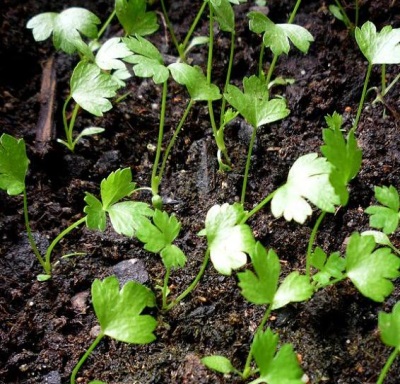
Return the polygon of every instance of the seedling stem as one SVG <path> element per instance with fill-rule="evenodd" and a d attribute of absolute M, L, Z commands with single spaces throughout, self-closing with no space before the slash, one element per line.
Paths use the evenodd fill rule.
<path fill-rule="evenodd" d="M 359 122 L 363 107 L 367 91 L 369 80 L 372 70 L 372 64 L 368 62 L 368 66 L 363 88 L 361 97 L 357 112 L 357 113 L 352 129 L 354 131 L 356 131 Z"/>
<path fill-rule="evenodd" d="M 387 360 L 382 370 L 376 383 L 377 384 L 383 384 L 385 378 L 389 370 L 395 359 L 400 352 L 399 348 L 394 348 L 394 349 Z"/>
<path fill-rule="evenodd" d="M 325 210 L 321 212 L 318 218 L 315 223 L 309 239 L 307 251 L 306 262 L 306 274 L 308 278 L 310 278 L 311 264 L 311 260 L 313 245 L 315 241 L 316 236 L 321 223 L 324 218 L 326 214 Z"/>

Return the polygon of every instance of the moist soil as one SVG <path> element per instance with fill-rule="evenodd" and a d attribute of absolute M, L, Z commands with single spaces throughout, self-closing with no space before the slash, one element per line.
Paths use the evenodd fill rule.
<path fill-rule="evenodd" d="M 27 186 L 31 225 L 39 245 L 44 249 L 57 234 L 83 215 L 85 191 L 98 195 L 101 180 L 118 168 L 130 167 L 137 186 L 149 186 L 158 128 L 161 89 L 150 80 L 135 78 L 128 83 L 127 96 L 101 119 L 81 112 L 76 125 L 78 130 L 90 125 L 103 127 L 107 130 L 99 136 L 82 140 L 73 154 L 54 140 L 64 137 L 61 116 L 62 101 L 67 97 L 70 73 L 78 58 L 55 52 L 50 42 L 36 43 L 25 26 L 28 19 L 41 12 L 58 11 L 70 6 L 84 6 L 106 20 L 112 9 L 112 1 L 20 1 L 2 0 L 0 7 L 0 131 L 25 139 L 30 163 Z M 108 227 L 105 233 L 76 228 L 57 246 L 53 255 L 54 273 L 51 280 L 42 283 L 36 280 L 41 268 L 29 246 L 25 232 L 21 196 L 10 197 L 2 190 L 0 201 L 0 383 L 67 383 L 73 367 L 94 339 L 98 324 L 91 305 L 90 288 L 93 280 L 115 274 L 122 261 L 134 259 L 143 267 L 139 277 L 151 289 L 162 283 L 164 269 L 158 256 L 146 252 L 137 240 L 117 235 Z M 212 354 L 226 355 L 239 369 L 244 366 L 252 336 L 263 315 L 263 308 L 248 303 L 240 294 L 235 276 L 220 276 L 210 264 L 198 287 L 182 303 L 166 314 L 152 313 L 160 319 L 155 342 L 145 346 L 128 345 L 105 337 L 78 374 L 78 383 L 86 383 L 96 378 L 109 383 L 239 383 L 237 377 L 214 374 L 201 365 L 200 358 Z M 295 80 L 294 84 L 275 88 L 275 93 L 286 96 L 291 113 L 284 121 L 261 128 L 257 134 L 246 200 L 248 210 L 285 181 L 290 166 L 300 155 L 319 151 L 325 115 L 336 111 L 343 115 L 346 130 L 350 127 L 358 105 L 366 69 L 366 62 L 343 23 L 333 18 L 325 1 L 308 1 L 301 5 L 295 22 L 307 28 L 315 38 L 307 55 L 294 50 L 278 61 L 275 74 Z M 380 310 L 390 311 L 400 295 L 400 285 L 396 280 L 394 293 L 382 305 L 364 298 L 350 282 L 346 281 L 319 292 L 308 302 L 288 306 L 272 314 L 269 324 L 284 342 L 292 343 L 310 383 L 374 383 L 391 351 L 381 343 L 377 327 L 377 315 Z M 200 268 L 206 247 L 204 239 L 198 236 L 209 208 L 216 204 L 239 201 L 250 128 L 238 117 L 226 130 L 227 147 L 234 165 L 232 172 L 218 173 L 216 152 L 206 106 L 199 102 L 192 111 L 174 147 L 161 188 L 166 210 L 176 215 L 183 224 L 177 243 L 189 257 L 186 267 L 171 273 L 171 296 L 179 294 L 192 280 Z M 358 142 L 363 151 L 362 169 L 352 184 L 349 204 L 324 220 L 316 242 L 327 252 L 343 251 L 351 233 L 368 229 L 368 218 L 363 209 L 374 203 L 373 186 L 390 185 L 400 189 L 399 87 L 395 86 L 386 97 L 386 108 L 381 104 L 372 105 L 375 93 L 369 93 L 357 132 Z M 301 225 L 274 218 L 267 207 L 249 221 L 256 239 L 279 254 L 284 275 L 294 270 L 304 271 L 307 244 L 316 216 Z M 236 7 L 238 33 L 232 83 L 239 85 L 242 78 L 256 73 L 261 37 L 248 31 L 246 15 L 255 5 L 250 2 Z M 360 1 L 360 24 L 371 19 L 380 30 L 385 24 L 400 28 L 400 3 L 392 0 Z M 182 40 L 202 1 L 183 1 L 166 3 L 178 37 Z M 171 83 L 168 101 L 165 142 L 170 138 L 186 106 L 188 95 L 180 86 Z M 214 82 L 222 87 L 229 53 L 229 36 L 216 30 L 216 45 Z M 286 22 L 295 1 L 269 1 L 264 10 L 274 22 Z M 161 21 L 161 28 L 149 38 L 172 61 L 177 54 Z M 207 48 L 199 47 L 191 54 L 192 62 L 205 68 Z M 385 383 L 399 383 L 400 363 L 394 363 Z M 43 138 L 38 130 L 43 127 L 43 115 L 53 130 Z M 202 17 L 196 35 L 207 35 L 207 18 Z M 390 82 L 398 72 L 399 66 L 387 66 L 387 77 Z M 104 36 L 122 35 L 120 28 L 114 23 Z M 371 76 L 371 86 L 381 84 L 378 66 Z M 134 198 L 151 203 L 149 193 L 142 192 Z M 54 101 L 54 110 L 44 116 L 49 100 Z M 41 88 L 43 79 L 50 81 L 52 75 L 53 87 Z M 61 256 L 81 251 L 84 255 L 66 258 Z M 391 239 L 399 248 L 400 236 L 396 234 Z M 157 3 L 153 7 L 161 18 L 161 9 Z M 349 17 L 355 17 L 349 0 Z M 266 53 L 266 69 L 272 58 Z"/>

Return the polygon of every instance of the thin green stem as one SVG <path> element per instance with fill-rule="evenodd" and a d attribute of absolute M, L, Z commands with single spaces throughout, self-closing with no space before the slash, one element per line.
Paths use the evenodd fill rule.
<path fill-rule="evenodd" d="M 101 28 L 99 32 L 98 31 L 97 39 L 100 39 L 104 32 L 111 22 L 113 18 L 114 18 L 116 14 L 116 11 L 115 8 L 108 18 Z"/>
<path fill-rule="evenodd" d="M 163 140 L 165 120 L 166 107 L 167 91 L 167 80 L 163 84 L 162 94 L 161 109 L 160 115 L 159 130 L 156 154 L 153 166 L 151 180 L 151 186 L 153 195 L 158 195 L 160 181 L 157 176 L 157 172 L 161 154 L 161 149 Z"/>
<path fill-rule="evenodd" d="M 199 10 L 187 34 L 181 46 L 182 51 L 186 51 L 185 50 L 194 31 L 204 11 L 207 4 L 207 1 L 203 1 L 202 5 Z"/>
<path fill-rule="evenodd" d="M 339 0 L 335 0 L 335 2 L 341 13 L 343 17 L 343 21 L 347 28 L 352 29 L 353 27 L 352 23 L 349 18 L 345 10 Z"/>
<path fill-rule="evenodd" d="M 160 1 L 166 23 L 171 36 L 172 41 L 174 45 L 178 52 L 180 59 L 185 62 L 185 57 L 184 52 L 181 48 L 176 37 L 172 24 L 170 20 L 166 9 L 164 0 Z"/>
<path fill-rule="evenodd" d="M 63 105 L 62 112 L 63 125 L 66 137 L 68 141 L 68 139 L 69 133 L 68 135 L 69 130 L 67 118 L 67 107 L 69 103 L 72 98 L 72 96 L 68 96 L 65 101 Z"/>
<path fill-rule="evenodd" d="M 265 50 L 265 46 L 263 41 L 262 40 L 261 45 L 259 58 L 258 67 L 259 76 L 261 79 L 265 79 L 265 75 L 263 69 L 263 62 Z"/>
<path fill-rule="evenodd" d="M 356 131 L 359 122 L 363 107 L 367 91 L 367 88 L 369 80 L 372 70 L 372 64 L 370 63 L 369 62 L 363 88 L 361 97 L 357 112 L 357 113 L 352 129 L 354 131 Z"/>
<path fill-rule="evenodd" d="M 193 291 L 204 274 L 206 268 L 210 257 L 210 251 L 211 250 L 207 249 L 203 262 L 199 271 L 192 283 L 190 284 L 186 290 L 175 299 L 170 302 L 163 310 L 167 311 L 171 309 L 181 301 L 189 294 Z"/>
<path fill-rule="evenodd" d="M 355 27 L 357 27 L 359 22 L 359 1 L 357 0 L 355 0 Z"/>
<path fill-rule="evenodd" d="M 301 4 L 301 0 L 297 0 L 295 5 L 290 16 L 288 20 L 288 24 L 294 23 L 293 22 L 295 17 Z"/>
<path fill-rule="evenodd" d="M 387 65 L 383 64 L 381 66 L 381 94 L 384 95 L 385 95 L 386 91 L 386 66 Z"/>
<path fill-rule="evenodd" d="M 96 338 L 88 349 L 81 358 L 73 370 L 70 379 L 70 384 L 76 384 L 76 379 L 75 379 L 78 372 L 81 367 L 90 355 L 95 348 L 97 346 L 104 336 L 104 333 L 101 332 Z"/>
<path fill-rule="evenodd" d="M 171 269 L 170 267 L 166 267 L 166 271 L 164 277 L 164 281 L 162 291 L 162 307 L 163 309 L 167 308 L 167 304 L 168 288 L 169 276 L 170 278 Z"/>
<path fill-rule="evenodd" d="M 69 145 L 69 149 L 72 151 L 74 151 L 75 144 L 73 138 L 73 130 L 74 128 L 77 115 L 80 108 L 79 104 L 76 103 L 73 110 L 69 126 L 68 131 L 67 141 Z"/>
<path fill-rule="evenodd" d="M 253 150 L 255 139 L 256 139 L 257 127 L 252 127 L 253 129 L 247 155 L 247 159 L 246 161 L 244 177 L 242 186 L 241 199 L 241 204 L 244 205 L 247 186 L 249 173 L 251 162 L 251 158 Z"/>
<path fill-rule="evenodd" d="M 228 86 L 230 82 L 233 64 L 235 47 L 235 32 L 232 32 L 231 35 L 230 48 L 230 52 L 228 66 L 226 78 L 224 88 L 224 93 L 226 93 L 227 89 Z M 223 126 L 224 117 L 226 105 L 226 101 L 225 97 L 222 97 L 221 111 L 220 114 L 220 130 Z"/>
<path fill-rule="evenodd" d="M 383 384 L 385 378 L 389 370 L 395 359 L 399 353 L 399 348 L 394 348 L 394 349 L 387 360 L 386 363 L 381 371 L 381 372 L 377 381 L 376 384 Z"/>
<path fill-rule="evenodd" d="M 158 178 L 161 182 L 168 158 L 169 155 L 175 143 L 177 137 L 186 120 L 189 113 L 191 109 L 195 102 L 195 100 L 191 99 L 188 104 L 180 121 L 167 147 L 164 153 L 162 163 L 160 170 L 158 174 Z"/>
<path fill-rule="evenodd" d="M 207 67 L 207 71 L 206 75 L 208 84 L 211 84 L 211 76 L 213 57 L 214 36 L 214 19 L 213 10 L 211 5 L 209 5 L 209 45 L 208 54 Z"/>
<path fill-rule="evenodd" d="M 323 212 L 321 212 L 318 218 L 315 223 L 309 239 L 306 258 L 306 274 L 309 279 L 310 279 L 311 269 L 311 255 L 316 236 L 323 219 L 325 217 L 326 213 L 324 210 Z"/>
<path fill-rule="evenodd" d="M 86 221 L 86 216 L 84 216 L 84 217 L 75 222 L 68 227 L 63 231 L 55 238 L 47 249 L 45 257 L 45 261 L 47 266 L 51 269 L 51 255 L 54 248 L 62 239 L 74 229 Z"/>
<path fill-rule="evenodd" d="M 248 213 L 247 214 L 241 222 L 241 224 L 244 224 L 250 218 L 259 211 L 272 199 L 275 194 L 277 190 L 274 191 L 268 195 Z"/>
<path fill-rule="evenodd" d="M 29 221 L 28 205 L 26 188 L 23 191 L 23 204 L 24 218 L 26 230 L 27 232 L 28 240 L 33 251 L 39 262 L 43 268 L 46 274 L 49 275 L 51 274 L 51 266 L 47 264 L 41 255 L 39 251 L 36 243 L 33 237 Z"/>

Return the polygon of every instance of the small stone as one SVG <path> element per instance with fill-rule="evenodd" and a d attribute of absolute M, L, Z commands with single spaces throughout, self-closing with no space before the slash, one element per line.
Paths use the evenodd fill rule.
<path fill-rule="evenodd" d="M 81 314 L 85 314 L 87 309 L 87 300 L 89 296 L 89 292 L 88 291 L 84 291 L 79 293 L 72 297 L 71 301 L 73 309 L 77 312 Z"/>
<path fill-rule="evenodd" d="M 44 378 L 44 382 L 47 384 L 61 384 L 61 377 L 58 371 L 50 371 Z"/>
<path fill-rule="evenodd" d="M 92 338 L 96 338 L 100 333 L 101 331 L 101 327 L 99 325 L 95 325 L 97 326 L 92 327 L 90 331 L 90 335 Z"/>
<path fill-rule="evenodd" d="M 149 278 L 148 273 L 143 262 L 140 259 L 133 259 L 125 260 L 117 264 L 113 267 L 113 271 L 116 276 L 119 280 L 121 287 L 128 281 L 134 281 L 138 282 L 142 284 L 148 282 Z"/>

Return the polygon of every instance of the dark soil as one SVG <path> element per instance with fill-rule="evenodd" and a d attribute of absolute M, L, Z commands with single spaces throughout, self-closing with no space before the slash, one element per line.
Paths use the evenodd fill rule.
<path fill-rule="evenodd" d="M 50 42 L 36 44 L 25 26 L 28 19 L 43 11 L 60 11 L 68 6 L 85 6 L 105 20 L 111 11 L 113 1 L 87 1 L 2 0 L 0 7 L 0 131 L 25 138 L 31 163 L 27 180 L 30 218 L 36 237 L 44 248 L 58 233 L 83 215 L 85 190 L 98 195 L 100 181 L 117 168 L 130 167 L 138 186 L 148 186 L 154 154 L 147 144 L 156 144 L 161 89 L 148 80 L 136 79 L 128 84 L 129 96 L 100 120 L 82 112 L 77 123 L 78 130 L 91 124 L 106 127 L 106 132 L 96 138 L 83 140 L 72 154 L 52 139 L 44 150 L 35 139 L 41 103 L 40 91 L 43 69 L 47 60 L 54 55 L 57 82 L 54 118 L 55 137 L 64 137 L 61 120 L 61 106 L 68 90 L 68 79 L 76 59 L 54 51 Z M 103 233 L 81 229 L 73 231 L 54 251 L 54 277 L 44 284 L 35 280 L 41 269 L 27 242 L 22 213 L 22 198 L 0 193 L 0 383 L 67 383 L 72 369 L 91 342 L 97 322 L 89 299 L 92 280 L 114 274 L 113 267 L 121 261 L 136 258 L 143 262 L 148 274 L 146 284 L 153 288 L 162 281 L 164 270 L 158 257 L 146 252 L 138 241 L 117 235 L 110 229 Z M 264 310 L 246 302 L 240 294 L 235 276 L 222 278 L 210 265 L 196 290 L 160 321 L 155 342 L 144 346 L 128 345 L 105 338 L 81 370 L 78 381 L 83 384 L 95 378 L 111 383 L 237 383 L 237 378 L 213 374 L 201 365 L 200 358 L 210 354 L 223 354 L 243 368 L 253 333 L 261 319 Z M 289 168 L 300 155 L 319 150 L 325 115 L 337 111 L 343 115 L 348 129 L 356 111 L 367 66 L 353 39 L 340 21 L 334 19 L 327 9 L 328 1 L 303 1 L 295 22 L 311 30 L 315 40 L 306 56 L 295 50 L 279 60 L 275 74 L 296 79 L 294 84 L 276 91 L 286 95 L 292 114 L 282 122 L 260 129 L 253 158 L 246 207 L 250 208 L 285 181 Z M 400 285 L 383 305 L 362 297 L 348 281 L 316 293 L 309 302 L 289 306 L 273 314 L 270 324 L 284 342 L 291 342 L 311 383 L 374 383 L 390 352 L 381 342 L 377 329 L 378 310 L 390 310 L 400 296 Z M 188 256 L 187 267 L 172 274 L 171 295 L 179 294 L 191 281 L 200 267 L 206 245 L 196 234 L 203 227 L 207 210 L 216 203 L 233 202 L 239 199 L 248 139 L 246 125 L 238 118 L 226 131 L 228 148 L 235 166 L 232 172 L 223 174 L 217 171 L 216 150 L 205 106 L 199 103 L 192 112 L 174 149 L 161 189 L 163 197 L 172 203 L 165 206 L 183 222 L 178 242 Z M 373 186 L 390 185 L 400 188 L 400 137 L 399 133 L 400 87 L 396 85 L 387 98 L 387 117 L 383 118 L 383 105 L 372 106 L 373 92 L 369 94 L 357 134 L 363 153 L 361 174 L 352 182 L 350 204 L 324 220 L 316 242 L 328 252 L 343 251 L 346 240 L 352 232 L 368 229 L 368 216 L 362 211 L 373 202 Z M 267 247 L 275 249 L 281 260 L 284 273 L 304 268 L 307 243 L 315 218 L 301 226 L 273 218 L 267 208 L 250 220 L 255 237 Z M 244 75 L 256 74 L 260 37 L 248 32 L 246 16 L 251 3 L 237 7 L 238 41 L 232 81 L 238 85 Z M 379 28 L 385 25 L 400 27 L 400 3 L 392 0 L 361 1 L 360 21 L 372 20 Z M 170 2 L 170 16 L 180 38 L 193 18 L 201 1 Z M 179 87 L 171 84 L 166 126 L 167 140 L 183 113 L 188 95 Z M 228 36 L 217 32 L 214 82 L 223 84 L 229 44 Z M 295 1 L 272 1 L 268 3 L 271 20 L 285 23 Z M 177 55 L 162 26 L 150 39 L 168 55 Z M 395 363 L 385 383 L 399 383 L 400 363 Z M 193 52 L 194 62 L 204 67 L 206 48 Z M 373 73 L 370 84 L 380 86 L 379 67 Z M 207 35 L 207 21 L 204 17 L 196 33 Z M 394 79 L 399 67 L 388 65 L 388 80 Z M 86 255 L 61 260 L 61 255 L 83 251 Z M 391 238 L 395 245 L 400 246 L 400 236 L 396 234 Z M 121 33 L 117 27 L 111 27 L 108 35 Z M 144 193 L 137 198 L 150 202 L 150 196 Z"/>

